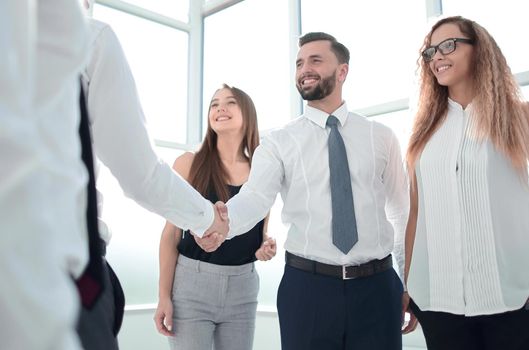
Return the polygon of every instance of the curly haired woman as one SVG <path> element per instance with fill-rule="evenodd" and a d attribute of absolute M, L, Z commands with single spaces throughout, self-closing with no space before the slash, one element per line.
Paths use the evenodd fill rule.
<path fill-rule="evenodd" d="M 420 62 L 421 80 L 418 109 L 407 154 L 408 169 L 410 176 L 410 214 L 406 234 L 406 277 L 413 320 L 405 331 L 411 331 L 417 318 L 422 327 L 429 349 L 471 350 L 502 349 L 516 350 L 529 349 L 529 312 L 526 307 L 529 294 L 529 194 L 528 171 L 529 147 L 529 109 L 499 47 L 489 33 L 475 22 L 459 16 L 444 18 L 436 23 L 426 37 L 422 49 Z"/>

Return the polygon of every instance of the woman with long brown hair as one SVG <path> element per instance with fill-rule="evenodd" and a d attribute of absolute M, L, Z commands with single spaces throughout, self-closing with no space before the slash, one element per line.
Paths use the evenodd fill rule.
<path fill-rule="evenodd" d="M 276 247 L 274 239 L 266 237 L 266 219 L 260 222 L 247 233 L 225 242 L 214 252 L 206 252 L 196 243 L 192 233 L 183 232 L 168 221 L 163 230 L 160 245 L 160 267 L 159 302 L 154 321 L 159 332 L 168 336 L 171 349 L 199 350 L 211 350 L 213 346 L 218 350 L 247 350 L 252 349 L 259 284 L 258 276 L 254 266 L 254 260 L 269 260 L 275 255 Z M 214 203 L 219 200 L 225 202 L 237 193 L 248 177 L 253 153 L 259 142 L 256 111 L 251 98 L 242 90 L 224 84 L 214 95 L 210 103 L 207 134 L 201 147 L 197 153 L 187 152 L 175 160 L 173 168 L 203 195 Z"/>
<path fill-rule="evenodd" d="M 410 179 L 410 213 L 406 234 L 406 278 L 413 323 L 404 331 L 411 331 L 415 316 L 420 321 L 429 349 L 529 349 L 529 312 L 525 308 L 529 295 L 529 190 L 528 173 L 529 147 L 529 110 L 501 51 L 492 36 L 476 22 L 458 16 L 443 18 L 435 24 L 425 38 L 421 53 L 420 67 L 421 77 L 418 109 L 407 153 L 407 162 Z"/>

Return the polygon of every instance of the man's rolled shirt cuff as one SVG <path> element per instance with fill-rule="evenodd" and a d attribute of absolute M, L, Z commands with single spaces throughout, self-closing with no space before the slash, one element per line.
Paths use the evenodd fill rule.
<path fill-rule="evenodd" d="M 203 211 L 197 213 L 197 218 L 191 223 L 186 223 L 185 227 L 181 227 L 185 230 L 188 229 L 193 232 L 196 236 L 202 237 L 204 234 L 213 224 L 215 216 L 214 213 L 214 207 L 212 203 L 208 202 L 210 204 L 206 204 Z"/>

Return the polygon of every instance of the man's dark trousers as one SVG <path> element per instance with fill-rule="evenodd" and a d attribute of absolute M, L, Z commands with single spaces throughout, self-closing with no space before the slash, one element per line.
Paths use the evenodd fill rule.
<path fill-rule="evenodd" d="M 282 350 L 402 350 L 401 322 L 402 284 L 393 268 L 367 277 L 345 280 L 303 271 L 287 265 L 278 290 L 277 304 L 280 323 Z"/>

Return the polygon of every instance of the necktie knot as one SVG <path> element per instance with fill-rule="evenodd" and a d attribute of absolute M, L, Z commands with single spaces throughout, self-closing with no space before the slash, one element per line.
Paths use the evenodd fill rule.
<path fill-rule="evenodd" d="M 337 127 L 337 126 L 339 122 L 338 118 L 332 115 L 330 115 L 327 120 L 326 125 L 332 128 L 333 127 Z"/>

